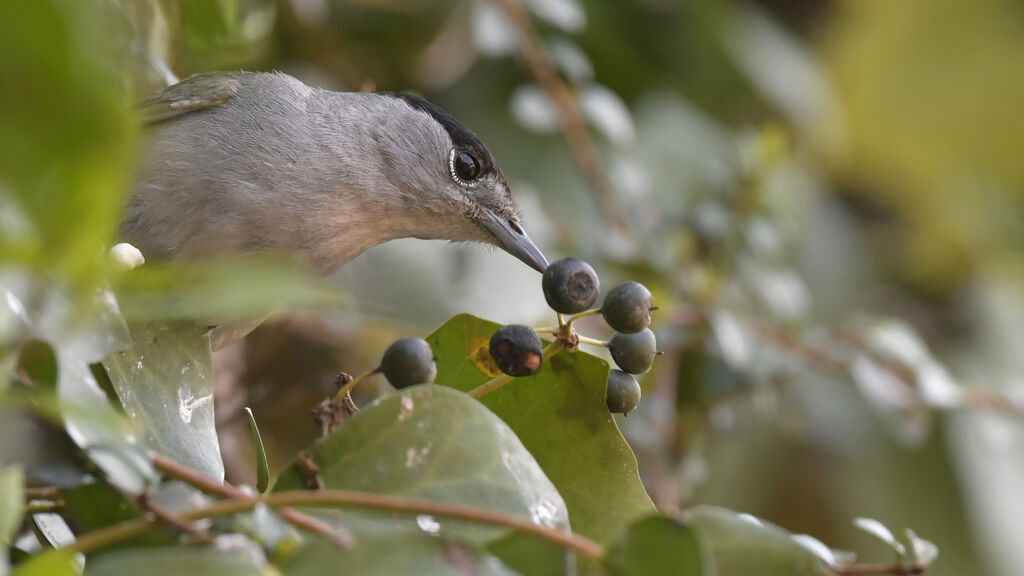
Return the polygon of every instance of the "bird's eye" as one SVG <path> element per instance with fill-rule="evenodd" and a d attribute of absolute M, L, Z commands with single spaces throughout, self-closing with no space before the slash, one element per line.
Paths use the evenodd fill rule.
<path fill-rule="evenodd" d="M 453 149 L 451 161 L 451 170 L 454 178 L 462 183 L 467 184 L 476 180 L 481 174 L 480 162 L 471 154 L 467 152 Z"/>

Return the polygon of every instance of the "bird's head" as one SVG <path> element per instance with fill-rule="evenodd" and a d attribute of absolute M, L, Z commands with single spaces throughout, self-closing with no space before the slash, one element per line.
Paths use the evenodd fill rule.
<path fill-rule="evenodd" d="M 415 95 L 386 93 L 378 96 L 389 100 L 384 106 L 395 114 L 387 113 L 389 126 L 381 126 L 374 139 L 382 163 L 382 175 L 391 190 L 397 190 L 408 236 L 484 242 L 501 248 L 540 272 L 548 266 L 547 260 L 523 229 L 507 181 L 487 148 L 472 132 L 439 107 Z"/>

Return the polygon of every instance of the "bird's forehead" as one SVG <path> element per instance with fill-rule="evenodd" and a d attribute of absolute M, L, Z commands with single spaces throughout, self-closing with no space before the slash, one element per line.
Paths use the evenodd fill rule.
<path fill-rule="evenodd" d="M 384 93 L 385 95 L 400 99 L 413 109 L 428 115 L 442 127 L 449 137 L 453 145 L 457 149 L 470 151 L 476 156 L 485 174 L 496 171 L 496 163 L 484 144 L 474 133 L 448 113 L 438 106 L 418 96 L 405 93 Z"/>

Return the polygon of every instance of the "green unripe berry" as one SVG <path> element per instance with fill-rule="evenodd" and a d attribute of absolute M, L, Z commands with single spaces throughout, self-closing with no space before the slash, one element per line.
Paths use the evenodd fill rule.
<path fill-rule="evenodd" d="M 636 409 L 641 397 L 641 388 L 634 376 L 613 368 L 609 374 L 606 397 L 606 403 L 611 413 L 620 413 L 626 415 Z"/>
<path fill-rule="evenodd" d="M 400 389 L 415 385 L 432 383 L 436 376 L 437 371 L 434 356 L 429 344 L 425 340 L 418 338 L 404 338 L 396 341 L 389 346 L 385 352 L 378 369 L 393 387 Z"/>
<path fill-rule="evenodd" d="M 500 327 L 491 337 L 489 347 L 489 352 L 499 369 L 504 373 L 516 377 L 532 375 L 538 371 L 543 361 L 542 341 L 536 331 L 527 326 L 513 324 Z"/>
<path fill-rule="evenodd" d="M 619 285 L 614 288 L 606 295 L 600 311 L 610 327 L 619 332 L 629 334 L 638 332 L 648 327 L 651 321 L 651 312 L 654 308 L 652 296 L 650 292 L 644 285 L 637 282 L 631 281 Z"/>
<path fill-rule="evenodd" d="M 584 311 L 591 307 L 596 300 L 599 290 L 599 281 L 597 275 L 591 266 L 585 262 L 574 258 L 565 258 L 550 264 L 543 274 L 542 281 L 542 286 L 545 298 L 549 306 L 558 313 L 572 314 Z"/>
<path fill-rule="evenodd" d="M 646 328 L 638 332 L 631 334 L 615 333 L 609 341 L 608 346 L 612 357 L 617 366 L 623 371 L 632 374 L 638 374 L 643 373 L 650 369 L 654 358 L 657 353 L 655 335 L 650 329 Z"/>

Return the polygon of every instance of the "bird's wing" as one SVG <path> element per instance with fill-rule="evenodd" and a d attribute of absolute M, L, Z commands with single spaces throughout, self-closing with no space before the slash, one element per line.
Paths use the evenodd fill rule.
<path fill-rule="evenodd" d="M 186 113 L 219 105 L 235 96 L 241 88 L 240 81 L 222 73 L 206 73 L 191 76 L 178 83 L 168 87 L 152 96 L 141 104 L 140 111 L 145 123 L 157 123 Z"/>

